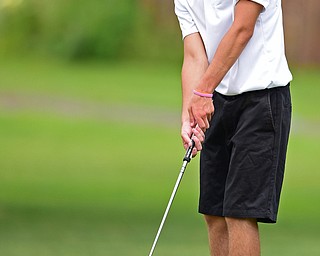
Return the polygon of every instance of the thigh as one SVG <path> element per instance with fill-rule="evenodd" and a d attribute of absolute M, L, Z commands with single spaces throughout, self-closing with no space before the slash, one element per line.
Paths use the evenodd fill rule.
<path fill-rule="evenodd" d="M 222 216 L 224 195 L 225 191 L 225 184 L 229 166 L 230 154 L 225 142 L 225 131 L 223 121 L 224 99 L 217 94 L 214 97 L 215 112 L 211 122 L 210 127 L 206 132 L 206 136 L 200 156 L 200 188 L 199 211 L 201 213 L 209 215 Z"/>
<path fill-rule="evenodd" d="M 233 136 L 231 137 L 232 149 L 229 168 L 226 183 L 224 207 L 224 214 L 227 216 L 237 217 L 256 218 L 260 221 L 269 222 L 275 222 L 277 214 L 279 199 L 283 177 L 286 147 L 289 133 L 291 111 L 289 106 L 291 106 L 290 97 L 288 93 L 289 87 L 285 87 L 266 90 L 258 92 L 253 92 L 245 97 L 243 107 L 238 113 L 239 117 Z"/>

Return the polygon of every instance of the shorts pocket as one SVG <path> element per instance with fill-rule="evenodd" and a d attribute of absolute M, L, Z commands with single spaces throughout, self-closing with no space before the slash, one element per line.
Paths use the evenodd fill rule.
<path fill-rule="evenodd" d="M 282 99 L 283 103 L 282 103 L 284 108 L 288 108 L 291 109 L 292 107 L 291 96 L 290 89 L 290 85 L 288 85 L 280 89 L 284 89 L 282 91 Z"/>
<path fill-rule="evenodd" d="M 273 105 L 271 99 L 271 95 L 270 91 L 268 91 L 267 96 L 267 105 L 268 117 L 274 131 L 275 129 L 275 114 L 276 108 L 271 105 Z M 276 96 L 275 93 L 273 96 L 277 97 Z"/>

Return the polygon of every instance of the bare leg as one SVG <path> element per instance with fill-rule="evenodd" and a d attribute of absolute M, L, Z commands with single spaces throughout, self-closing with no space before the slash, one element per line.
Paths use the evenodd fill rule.
<path fill-rule="evenodd" d="M 229 218 L 225 218 L 227 224 L 229 236 L 229 256 L 260 256 L 260 247 L 259 232 L 257 223 L 256 219 L 251 219 Z"/>
<path fill-rule="evenodd" d="M 211 256 L 227 256 L 228 254 L 228 245 L 229 247 L 228 232 L 227 225 L 226 221 L 224 217 L 219 217 L 215 216 L 205 215 L 205 219 L 207 223 L 208 231 L 209 243 Z"/>

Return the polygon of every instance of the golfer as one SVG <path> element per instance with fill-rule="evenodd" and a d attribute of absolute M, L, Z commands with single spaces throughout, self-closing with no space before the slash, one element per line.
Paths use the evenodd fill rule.
<path fill-rule="evenodd" d="M 184 44 L 184 58 L 182 70 L 182 94 L 183 100 L 181 134 L 185 149 L 191 144 L 192 133 L 196 145 L 193 156 L 200 150 L 200 189 L 199 212 L 204 214 L 208 229 L 211 255 L 252 256 L 260 255 L 260 247 L 258 222 L 276 223 L 280 195 L 284 173 L 286 153 L 291 119 L 291 101 L 289 84 L 292 79 L 285 56 L 281 0 L 175 0 L 175 10 L 182 32 Z"/>

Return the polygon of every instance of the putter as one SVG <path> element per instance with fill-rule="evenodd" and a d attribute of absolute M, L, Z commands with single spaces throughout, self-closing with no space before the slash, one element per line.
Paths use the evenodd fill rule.
<path fill-rule="evenodd" d="M 182 179 L 183 175 L 188 164 L 191 160 L 192 151 L 195 145 L 195 143 L 192 139 L 192 144 L 186 151 L 185 155 L 183 159 L 183 163 L 176 182 L 172 193 L 167 206 L 161 222 L 157 233 L 153 243 L 152 247 L 150 251 L 149 256 L 152 256 L 156 246 L 161 232 L 166 219 L 173 201 L 177 191 L 180 183 Z"/>

